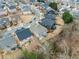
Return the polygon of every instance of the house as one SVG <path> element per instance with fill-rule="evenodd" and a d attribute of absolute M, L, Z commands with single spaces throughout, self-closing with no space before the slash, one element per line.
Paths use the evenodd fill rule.
<path fill-rule="evenodd" d="M 7 3 L 7 8 L 9 13 L 16 13 L 17 12 L 16 8 L 16 4 L 13 2 L 7 2 L 6 5 Z"/>
<path fill-rule="evenodd" d="M 39 17 L 40 15 L 40 11 L 39 8 L 38 10 L 36 6 L 32 5 L 31 6 L 31 12 L 37 16 Z"/>
<path fill-rule="evenodd" d="M 37 0 L 30 0 L 30 2 L 35 3 L 33 2 L 37 2 Z"/>
<path fill-rule="evenodd" d="M 44 27 L 38 23 L 35 23 L 31 25 L 30 29 L 31 33 L 32 31 L 33 33 L 36 37 L 40 39 L 47 36 L 47 34 L 48 30 Z"/>
<path fill-rule="evenodd" d="M 73 16 L 77 18 L 78 16 L 79 18 L 79 10 L 75 8 L 73 9 L 71 9 L 73 10 L 69 12 L 73 15 Z"/>
<path fill-rule="evenodd" d="M 20 21 L 21 23 L 21 19 L 19 15 L 13 15 L 15 16 L 10 16 L 9 18 L 12 24 L 13 25 L 17 25 Z"/>
<path fill-rule="evenodd" d="M 48 29 L 51 29 L 52 30 L 56 28 L 55 24 L 55 20 L 50 19 L 46 18 L 44 18 L 40 21 L 42 22 L 39 22 L 40 24 Z"/>
<path fill-rule="evenodd" d="M 55 20 L 56 18 L 54 17 L 57 17 L 53 14 L 45 14 L 45 16 L 44 14 L 45 18 Z"/>
<path fill-rule="evenodd" d="M 49 8 L 48 4 L 46 3 L 41 3 L 40 5 L 45 9 Z"/>
<path fill-rule="evenodd" d="M 8 14 L 7 10 L 4 4 L 0 3 L 0 16 L 4 16 Z"/>
<path fill-rule="evenodd" d="M 40 10 L 36 8 L 35 7 L 34 14 L 39 17 L 40 15 Z"/>
<path fill-rule="evenodd" d="M 31 14 L 31 8 L 30 4 L 22 4 L 22 2 L 19 6 L 20 9 L 23 14 Z"/>
<path fill-rule="evenodd" d="M 0 30 L 2 30 L 6 28 L 3 24 L 3 22 L 2 24 L 0 20 Z"/>
<path fill-rule="evenodd" d="M 17 47 L 16 41 L 14 37 L 10 34 L 7 34 L 7 35 L 0 39 L 0 49 L 4 51 L 12 51 L 12 49 Z"/>
<path fill-rule="evenodd" d="M 10 27 L 11 25 L 10 20 L 9 22 L 9 18 L 0 18 L 0 29 L 7 28 L 5 27 Z"/>
<path fill-rule="evenodd" d="M 46 14 L 57 14 L 57 11 L 56 11 L 50 7 L 46 9 Z"/>
<path fill-rule="evenodd" d="M 10 27 L 11 25 L 10 20 L 9 22 L 9 18 L 3 18 L 0 20 L 3 20 L 4 24 L 6 27 Z"/>
<path fill-rule="evenodd" d="M 6 3 L 6 1 L 4 0 L 0 0 L 0 6 L 1 4 L 5 5 Z"/>
<path fill-rule="evenodd" d="M 15 32 L 17 36 L 20 41 L 26 41 L 26 40 L 31 38 L 32 34 L 32 32 L 28 29 L 30 28 L 24 29 L 26 28 L 22 28 L 15 31 Z"/>
<path fill-rule="evenodd" d="M 47 4 L 48 3 L 54 2 L 54 0 L 46 0 Z"/>

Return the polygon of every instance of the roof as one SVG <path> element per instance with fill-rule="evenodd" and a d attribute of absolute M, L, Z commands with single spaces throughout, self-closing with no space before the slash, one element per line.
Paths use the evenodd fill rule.
<path fill-rule="evenodd" d="M 8 34 L 0 40 L 0 49 L 7 50 L 9 51 L 10 50 L 15 47 L 16 47 L 17 43 L 16 45 L 16 41 L 15 38 L 10 34 Z"/>
<path fill-rule="evenodd" d="M 1 3 L 0 5 L 0 9 L 4 9 L 5 5 Z"/>
<path fill-rule="evenodd" d="M 35 7 L 36 6 L 32 6 L 31 10 L 36 16 L 40 16 L 40 10 Z"/>
<path fill-rule="evenodd" d="M 16 3 L 15 3 L 12 1 L 8 1 L 7 3 L 6 1 L 6 6 L 10 9 L 16 9 Z"/>
<path fill-rule="evenodd" d="M 28 38 L 28 37 L 32 36 L 32 34 L 30 30 L 28 29 L 30 28 L 24 29 L 26 28 L 22 28 L 20 29 L 19 29 L 16 31 L 15 32 L 20 41 L 21 41 Z"/>
<path fill-rule="evenodd" d="M 22 11 L 30 11 L 30 6 L 26 5 L 23 5 L 21 8 Z"/>
<path fill-rule="evenodd" d="M 10 16 L 11 20 L 10 18 L 10 21 L 16 21 L 21 20 L 20 16 L 18 15 L 14 15 L 16 16 Z"/>
<path fill-rule="evenodd" d="M 5 0 L 0 0 L 0 3 L 3 3 L 1 4 L 5 3 Z"/>
<path fill-rule="evenodd" d="M 79 0 L 76 0 L 76 2 L 79 2 Z"/>
<path fill-rule="evenodd" d="M 19 9 L 20 7 L 21 11 L 25 12 L 23 11 L 30 11 L 30 4 L 24 4 L 20 3 L 19 5 Z"/>
<path fill-rule="evenodd" d="M 10 27 L 10 23 L 9 18 L 1 18 L 0 21 L 0 25 L 2 26 L 6 26 L 6 28 L 9 24 Z"/>
<path fill-rule="evenodd" d="M 33 24 L 32 24 L 30 28 L 31 32 L 33 32 L 36 36 L 40 38 L 40 37 L 48 35 L 47 34 L 48 30 L 44 27 L 38 23 L 39 24 L 35 23 Z"/>
<path fill-rule="evenodd" d="M 55 26 L 55 20 L 50 19 L 46 18 L 42 19 L 43 20 L 39 23 L 42 25 L 49 29 L 50 29 Z"/>
<path fill-rule="evenodd" d="M 47 10 L 47 14 L 56 14 L 54 10 Z"/>
<path fill-rule="evenodd" d="M 36 0 L 29 0 L 32 2 L 36 2 Z"/>
<path fill-rule="evenodd" d="M 10 6 L 8 6 L 10 10 L 11 9 L 16 9 L 16 6 L 14 5 Z"/>
<path fill-rule="evenodd" d="M 41 3 L 41 6 L 46 9 L 49 8 L 48 4 L 46 3 Z"/>
<path fill-rule="evenodd" d="M 45 14 L 45 18 L 55 20 L 55 15 L 49 14 Z"/>
<path fill-rule="evenodd" d="M 40 16 L 40 10 L 39 9 L 35 9 L 34 13 L 35 13 L 36 16 Z"/>

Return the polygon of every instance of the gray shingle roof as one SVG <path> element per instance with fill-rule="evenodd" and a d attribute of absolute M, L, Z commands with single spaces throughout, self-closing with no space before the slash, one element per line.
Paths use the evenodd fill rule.
<path fill-rule="evenodd" d="M 22 28 L 20 29 L 15 32 L 20 41 L 24 40 L 31 36 L 32 36 L 32 35 L 31 31 L 27 28 L 28 29 Z"/>
<path fill-rule="evenodd" d="M 22 4 L 22 2 L 19 6 L 22 12 L 30 11 L 30 4 Z"/>
<path fill-rule="evenodd" d="M 14 37 L 13 38 L 11 34 L 9 35 L 10 34 L 7 35 L 0 40 L 0 49 L 6 50 L 9 51 L 13 48 L 16 47 L 16 41 Z"/>
<path fill-rule="evenodd" d="M 79 0 L 75 1 L 78 2 L 79 2 Z"/>
<path fill-rule="evenodd" d="M 16 16 L 12 16 L 11 15 L 10 20 L 12 23 L 13 24 L 18 24 L 18 21 L 22 20 L 20 19 L 22 18 L 18 15 L 14 15 Z"/>
<path fill-rule="evenodd" d="M 55 14 L 55 11 L 51 10 L 46 13 L 50 14 Z"/>
<path fill-rule="evenodd" d="M 13 16 L 9 17 L 11 18 L 10 21 L 17 21 L 21 20 L 20 16 L 18 15 Z"/>
<path fill-rule="evenodd" d="M 30 6 L 29 6 L 26 5 L 22 6 L 21 10 L 24 11 L 30 11 Z"/>
<path fill-rule="evenodd" d="M 0 21 L 0 28 L 2 28 L 6 26 L 7 27 L 11 25 L 9 19 L 10 18 L 1 18 Z"/>
<path fill-rule="evenodd" d="M 46 9 L 49 8 L 48 4 L 46 3 L 42 3 L 41 6 Z"/>
<path fill-rule="evenodd" d="M 55 20 L 55 15 L 51 14 L 45 14 L 45 18 Z"/>
<path fill-rule="evenodd" d="M 34 23 L 33 25 L 32 23 L 32 27 L 31 25 L 30 29 L 38 38 L 39 36 L 39 38 L 47 35 L 47 31 L 48 31 L 46 28 L 39 24 Z"/>
<path fill-rule="evenodd" d="M 55 27 L 55 20 L 50 19 L 46 18 L 43 18 L 45 19 L 41 19 L 43 20 L 39 23 L 49 29 L 53 29 L 51 28 Z"/>

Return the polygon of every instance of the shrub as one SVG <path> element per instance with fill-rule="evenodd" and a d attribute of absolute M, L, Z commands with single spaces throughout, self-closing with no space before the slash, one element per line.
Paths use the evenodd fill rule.
<path fill-rule="evenodd" d="M 54 3 L 50 3 L 49 5 L 52 9 L 57 10 L 58 10 L 57 3 L 53 2 Z"/>
<path fill-rule="evenodd" d="M 27 59 L 37 59 L 37 57 L 36 53 L 30 52 L 26 51 L 28 50 L 23 50 L 22 53 L 24 58 Z"/>
<path fill-rule="evenodd" d="M 73 22 L 73 16 L 68 12 L 70 11 L 66 11 L 64 12 L 62 17 L 65 23 L 67 24 Z"/>

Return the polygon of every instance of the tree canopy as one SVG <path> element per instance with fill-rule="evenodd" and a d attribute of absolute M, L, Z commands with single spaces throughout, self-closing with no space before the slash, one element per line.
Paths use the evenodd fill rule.
<path fill-rule="evenodd" d="M 45 53 L 39 53 L 29 52 L 26 50 L 22 50 L 22 54 L 23 58 L 28 59 L 45 59 L 44 54 Z"/>
<path fill-rule="evenodd" d="M 66 11 L 64 12 L 62 17 L 65 23 L 67 24 L 73 22 L 73 16 L 68 12 L 70 11 Z"/>
<path fill-rule="evenodd" d="M 49 6 L 55 10 L 59 10 L 58 9 L 57 3 L 53 2 L 54 3 L 50 3 Z"/>

